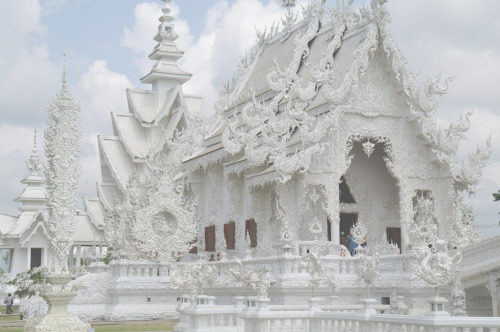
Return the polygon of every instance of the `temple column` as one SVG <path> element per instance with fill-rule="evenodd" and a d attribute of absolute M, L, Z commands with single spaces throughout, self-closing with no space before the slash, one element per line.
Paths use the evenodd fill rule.
<path fill-rule="evenodd" d="M 68 265 L 70 268 L 74 266 L 75 266 L 74 249 L 75 248 L 73 245 L 69 253 L 68 261 Z"/>
<path fill-rule="evenodd" d="M 29 270 L 31 267 L 31 247 L 28 247 L 27 250 L 27 269 Z"/>
<path fill-rule="evenodd" d="M 408 253 L 409 251 L 409 238 L 407 230 L 408 212 L 403 211 L 404 208 L 408 209 L 410 205 L 411 203 L 412 205 L 411 197 L 401 197 L 400 200 L 400 207 L 401 211 L 400 215 L 401 219 L 400 225 L 401 233 L 401 253 Z M 403 190 L 400 190 L 400 195 L 404 195 Z"/>
<path fill-rule="evenodd" d="M 409 253 L 409 245 L 410 241 L 407 230 L 407 226 L 413 219 L 413 201 L 412 192 L 409 188 L 408 179 L 403 177 L 403 171 L 397 170 L 393 170 L 393 174 L 400 174 L 399 178 L 396 176 L 398 187 L 399 185 L 399 198 L 400 218 L 401 240 L 401 253 Z"/>
<path fill-rule="evenodd" d="M 81 266 L 81 245 L 77 245 L 76 248 L 76 261 L 75 266 Z"/>
<path fill-rule="evenodd" d="M 498 317 L 498 303 L 497 284 L 497 280 L 498 276 L 495 274 L 490 274 L 488 277 L 488 281 L 485 285 L 490 294 L 492 301 L 493 318 L 494 317 Z"/>

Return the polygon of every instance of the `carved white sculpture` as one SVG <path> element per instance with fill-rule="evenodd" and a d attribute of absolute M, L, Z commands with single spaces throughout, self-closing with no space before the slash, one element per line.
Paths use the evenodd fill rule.
<path fill-rule="evenodd" d="M 367 287 L 367 298 L 370 298 L 370 288 L 373 284 L 376 279 L 380 276 L 379 265 L 380 261 L 379 254 L 376 250 L 372 250 L 368 249 L 362 253 L 357 255 L 356 269 L 360 279 L 364 281 Z"/>
<path fill-rule="evenodd" d="M 235 257 L 235 261 L 237 264 L 237 268 L 230 268 L 227 273 L 241 286 L 251 287 L 253 290 L 257 290 L 259 298 L 267 298 L 268 296 L 269 287 L 274 283 L 274 278 L 270 267 L 266 265 L 264 266 L 257 266 L 244 263 L 242 261 Z"/>
<path fill-rule="evenodd" d="M 453 316 L 467 316 L 466 307 L 466 294 L 461 281 L 460 272 L 458 268 L 455 271 L 455 277 L 454 282 L 452 287 L 451 302 L 451 312 Z"/>
<path fill-rule="evenodd" d="M 78 162 L 81 135 L 80 122 L 80 108 L 74 101 L 68 89 L 66 79 L 66 68 L 64 68 L 62 80 L 62 88 L 54 101 L 48 105 L 48 123 L 45 132 L 45 150 L 47 161 L 45 172 L 48 194 L 47 207 L 49 211 L 49 216 L 47 222 L 47 232 L 52 260 L 50 271 L 44 273 L 51 285 L 40 290 L 40 294 L 49 305 L 49 311 L 47 315 L 39 317 L 27 324 L 24 331 L 43 332 L 61 332 L 65 331 L 86 332 L 90 325 L 81 321 L 77 316 L 69 313 L 67 308 L 70 301 L 77 293 L 78 288 L 67 286 L 73 277 L 68 268 L 68 256 L 73 243 L 72 237 L 75 230 L 76 192 L 80 172 Z"/>
<path fill-rule="evenodd" d="M 314 299 L 314 291 L 319 288 L 321 284 L 325 283 L 330 290 L 332 295 L 333 295 L 337 292 L 339 288 L 335 274 L 331 267 L 326 266 L 321 260 L 320 256 L 315 253 L 313 250 L 301 256 L 299 266 L 307 272 L 310 276 L 308 283 L 312 290 L 312 296 Z"/>
<path fill-rule="evenodd" d="M 65 69 L 63 71 L 62 88 L 56 99 L 49 104 L 48 111 L 47 127 L 44 134 L 45 138 L 45 151 L 47 162 L 45 173 L 47 188 L 49 197 L 46 203 L 49 213 L 47 224 L 47 229 L 52 257 L 51 272 L 55 274 L 68 273 L 68 258 L 69 252 L 72 247 L 72 238 L 75 228 L 75 213 L 77 201 L 76 194 L 80 172 L 79 163 L 81 130 L 80 125 L 80 107 L 76 104 L 67 87 Z"/>
<path fill-rule="evenodd" d="M 105 237 L 114 250 L 132 260 L 144 259 L 154 261 L 175 261 L 184 253 L 189 251 L 193 246 L 193 241 L 197 236 L 199 223 L 196 211 L 196 206 L 186 200 L 185 195 L 184 184 L 175 180 L 174 166 L 170 164 L 159 161 L 150 165 L 150 176 L 143 181 L 139 179 L 139 175 L 135 170 L 129 180 L 125 197 L 121 203 L 118 199 L 113 207 L 106 216 L 106 224 Z"/>
<path fill-rule="evenodd" d="M 214 267 L 209 265 L 201 256 L 197 261 L 180 265 L 170 264 L 170 287 L 174 289 L 182 289 L 185 291 L 189 291 L 190 296 L 203 295 L 203 290 L 205 287 L 213 285 L 215 281 L 215 271 Z"/>

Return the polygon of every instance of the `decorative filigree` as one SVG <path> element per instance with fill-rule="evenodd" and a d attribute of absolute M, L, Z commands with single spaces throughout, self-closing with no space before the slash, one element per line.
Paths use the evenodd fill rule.
<path fill-rule="evenodd" d="M 364 223 L 360 219 L 350 230 L 352 236 L 357 245 L 357 249 L 360 249 L 362 244 L 366 242 L 367 238 L 368 231 Z"/>
<path fill-rule="evenodd" d="M 106 216 L 105 238 L 114 250 L 130 259 L 137 260 L 143 259 L 157 261 L 175 261 L 185 252 L 189 251 L 193 245 L 192 240 L 196 239 L 199 225 L 194 202 L 187 202 L 183 184 L 175 181 L 174 166 L 158 161 L 150 166 L 151 175 L 143 181 L 140 180 L 138 172 L 134 171 L 128 182 L 125 198 L 122 202 L 117 201 L 115 205 Z"/>
<path fill-rule="evenodd" d="M 65 69 L 64 70 L 61 90 L 55 99 L 49 104 L 48 109 L 47 127 L 44 133 L 45 141 L 45 151 L 47 162 L 45 170 L 46 183 L 49 197 L 46 203 L 49 213 L 47 224 L 47 232 L 52 259 L 51 270 L 55 273 L 68 273 L 68 256 L 73 243 L 72 238 L 76 226 L 75 211 L 77 203 L 76 194 L 80 172 L 78 161 L 80 153 L 80 140 L 82 135 L 80 125 L 80 107 L 75 102 L 67 87 Z"/>
<path fill-rule="evenodd" d="M 454 239 L 462 249 L 480 242 L 482 237 L 478 224 L 475 220 L 475 216 L 473 212 L 472 205 L 465 204 L 464 197 L 457 192 L 455 192 L 455 199 L 453 203 L 452 214 L 451 216 L 452 220 L 452 225 L 454 233 Z"/>
<path fill-rule="evenodd" d="M 451 310 L 453 316 L 467 316 L 466 307 L 466 294 L 461 282 L 460 273 L 458 267 L 455 272 L 455 276 L 454 283 L 452 287 L 451 300 Z"/>
<path fill-rule="evenodd" d="M 399 297 L 396 292 L 396 290 L 394 287 L 393 290 L 392 294 L 390 298 L 390 314 L 398 314 L 396 315 L 402 314 L 402 312 L 400 304 Z"/>
<path fill-rule="evenodd" d="M 380 277 L 379 266 L 380 261 L 379 257 L 379 253 L 375 250 L 371 250 L 369 249 L 358 255 L 356 263 L 357 267 L 357 272 L 360 278 L 364 281 L 367 286 L 368 298 L 369 296 L 369 290 L 376 278 Z"/>

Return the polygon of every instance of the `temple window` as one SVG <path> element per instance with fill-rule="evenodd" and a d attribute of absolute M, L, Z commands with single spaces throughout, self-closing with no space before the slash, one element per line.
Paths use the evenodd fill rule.
<path fill-rule="evenodd" d="M 344 203 L 351 204 L 356 203 L 353 197 L 344 177 L 342 176 L 340 180 L 339 187 L 339 197 L 340 203 Z"/>
<path fill-rule="evenodd" d="M 402 253 L 401 250 L 401 229 L 397 227 L 387 227 L 386 230 L 386 234 L 388 243 L 396 244 L 400 250 L 400 253 Z"/>
<path fill-rule="evenodd" d="M 226 242 L 226 249 L 230 250 L 235 249 L 235 223 L 233 222 L 229 222 L 231 223 L 224 224 L 224 234 Z"/>
<path fill-rule="evenodd" d="M 251 220 L 246 220 L 245 229 L 245 240 L 247 236 L 250 236 L 251 246 L 252 247 L 256 247 L 257 245 L 257 225 L 254 219 L 249 219 Z"/>
<path fill-rule="evenodd" d="M 216 238 L 215 229 L 215 225 L 213 225 L 205 227 L 205 251 L 210 252 L 214 252 L 215 250 Z"/>
<path fill-rule="evenodd" d="M 340 237 L 340 244 L 344 245 L 346 244 L 342 243 L 347 241 L 347 238 L 351 231 L 351 229 L 357 222 L 358 218 L 358 214 L 356 213 L 340 213 L 339 233 Z"/>
<path fill-rule="evenodd" d="M 193 254 L 197 254 L 198 253 L 197 246 L 198 245 L 194 245 L 190 250 L 189 253 Z M 197 238 L 190 243 L 191 244 L 196 244 L 198 240 Z"/>
<path fill-rule="evenodd" d="M 40 267 L 42 264 L 42 248 L 31 248 L 31 255 L 30 264 L 30 268 Z"/>

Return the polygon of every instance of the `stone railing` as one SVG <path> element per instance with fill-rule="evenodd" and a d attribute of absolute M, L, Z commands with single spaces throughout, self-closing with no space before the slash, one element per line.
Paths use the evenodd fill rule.
<path fill-rule="evenodd" d="M 114 260 L 109 263 L 111 274 L 115 277 L 141 278 L 162 277 L 168 277 L 168 265 L 163 263 L 145 262 L 139 262 L 131 261 L 124 259 Z"/>
<path fill-rule="evenodd" d="M 175 331 L 206 332 L 331 332 L 368 332 L 391 331 L 422 332 L 495 332 L 500 328 L 500 318 L 486 317 L 451 317 L 444 311 L 429 312 L 426 316 L 414 316 L 379 314 L 375 312 L 376 307 L 387 307 L 374 305 L 375 300 L 366 300 L 365 304 L 350 308 L 342 307 L 342 310 L 358 309 L 356 312 L 341 312 L 330 307 L 331 311 L 325 311 L 323 306 L 318 305 L 320 299 L 310 299 L 310 306 L 290 306 L 268 305 L 269 299 L 250 297 L 251 298 L 235 297 L 236 305 L 214 305 L 215 298 L 210 296 L 198 296 L 189 303 L 183 301 L 179 306 L 180 323 L 175 327 Z"/>
<path fill-rule="evenodd" d="M 245 302 L 243 297 L 235 297 L 236 302 L 235 305 L 214 305 L 215 296 L 200 295 L 181 303 L 177 309 L 180 315 L 180 322 L 175 326 L 174 331 L 195 331 L 240 332 L 244 332 L 244 322 L 239 316 L 241 312 L 245 307 Z"/>
<path fill-rule="evenodd" d="M 341 332 L 345 331 L 356 332 L 394 331 L 423 332 L 493 332 L 500 328 L 500 318 L 482 317 L 421 317 L 401 315 L 388 315 L 357 313 L 348 313 L 313 311 L 266 311 L 256 310 L 252 311 L 242 312 L 241 316 L 245 323 L 245 332 Z"/>
<path fill-rule="evenodd" d="M 125 277 L 130 278 L 168 278 L 169 274 L 169 269 L 168 264 L 164 263 L 144 262 L 136 262 L 125 259 L 118 259 L 110 262 L 109 267 L 111 274 L 117 278 Z M 283 254 L 278 256 L 274 256 L 248 259 L 241 260 L 245 264 L 256 266 L 261 265 L 269 266 L 273 272 L 275 278 L 288 274 L 306 273 L 300 266 L 300 255 Z M 401 274 L 402 273 L 411 272 L 410 264 L 413 263 L 413 258 L 407 255 L 380 256 L 380 268 L 381 272 Z M 331 255 L 322 257 L 323 262 L 334 267 L 334 271 L 340 278 L 344 275 L 352 275 L 356 274 L 357 257 L 344 257 Z M 215 268 L 217 277 L 223 279 L 227 276 L 228 269 L 236 263 L 229 256 L 228 260 L 208 262 L 208 264 Z"/>

